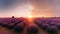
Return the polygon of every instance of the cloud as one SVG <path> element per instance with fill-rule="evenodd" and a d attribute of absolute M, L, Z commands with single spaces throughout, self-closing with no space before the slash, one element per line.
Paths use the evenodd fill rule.
<path fill-rule="evenodd" d="M 46 16 L 44 17 L 49 16 L 47 17 L 51 16 L 49 17 L 53 16 L 57 16 L 57 14 L 60 16 L 58 13 L 60 13 L 60 10 L 56 10 L 59 8 L 60 9 L 58 6 L 60 6 L 59 2 L 60 4 L 60 1 L 58 0 L 30 0 L 29 2 L 34 8 L 32 11 L 32 15 L 35 16 Z M 57 7 L 58 7 L 58 8 L 57 9 Z"/>

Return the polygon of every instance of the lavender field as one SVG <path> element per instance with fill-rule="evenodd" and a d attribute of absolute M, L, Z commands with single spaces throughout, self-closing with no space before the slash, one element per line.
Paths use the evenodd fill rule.
<path fill-rule="evenodd" d="M 0 34 L 60 34 L 60 18 L 30 18 L 32 19 L 26 18 L 0 18 Z"/>

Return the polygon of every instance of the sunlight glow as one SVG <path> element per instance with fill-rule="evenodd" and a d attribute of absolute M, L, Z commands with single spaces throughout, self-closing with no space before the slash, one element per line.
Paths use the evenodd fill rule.
<path fill-rule="evenodd" d="M 28 18 L 32 18 L 31 14 L 30 16 L 29 14 Z"/>
<path fill-rule="evenodd" d="M 30 11 L 33 9 L 33 6 L 32 6 L 28 4 L 26 7 L 27 10 Z"/>
<path fill-rule="evenodd" d="M 31 15 L 32 10 L 34 9 L 32 5 L 28 4 L 27 3 L 26 9 L 29 13 L 27 17 L 30 18 L 34 17 Z"/>

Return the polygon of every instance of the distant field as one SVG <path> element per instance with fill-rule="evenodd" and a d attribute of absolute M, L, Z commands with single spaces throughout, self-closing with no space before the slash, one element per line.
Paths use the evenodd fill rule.
<path fill-rule="evenodd" d="M 60 18 L 0 18 L 0 34 L 60 34 L 59 31 L 60 33 Z"/>

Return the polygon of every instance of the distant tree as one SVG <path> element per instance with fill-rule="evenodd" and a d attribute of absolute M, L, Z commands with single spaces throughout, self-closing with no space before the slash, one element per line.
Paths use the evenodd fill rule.
<path fill-rule="evenodd" d="M 11 17 L 14 18 L 14 16 Z"/>
<path fill-rule="evenodd" d="M 19 17 L 22 18 L 24 17 Z"/>

